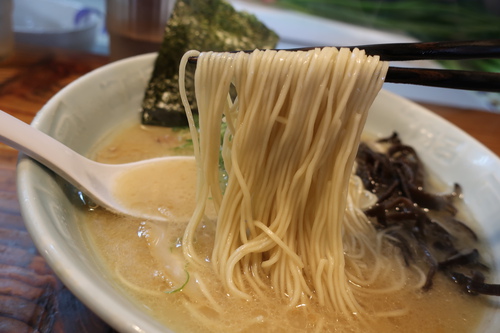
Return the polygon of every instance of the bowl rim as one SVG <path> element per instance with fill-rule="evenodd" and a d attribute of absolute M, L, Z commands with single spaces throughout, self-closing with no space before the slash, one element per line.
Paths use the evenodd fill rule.
<path fill-rule="evenodd" d="M 39 215 L 31 209 L 34 203 L 39 199 L 34 195 L 31 183 L 36 180 L 31 179 L 30 169 L 39 165 L 21 152 L 17 165 L 17 182 L 18 196 L 25 225 L 37 249 L 58 277 L 71 292 L 101 319 L 120 332 L 159 332 L 174 333 L 158 323 L 141 311 L 133 311 L 125 298 L 120 297 L 119 293 L 111 291 L 119 298 L 109 296 L 109 286 L 104 283 L 100 283 L 82 273 L 82 267 L 66 255 L 68 248 L 66 244 L 57 243 L 51 232 L 52 223 L 48 228 L 40 228 L 41 222 Z M 91 80 L 96 76 L 104 75 L 128 67 L 131 63 L 148 62 L 152 64 L 158 53 L 150 53 L 120 60 L 100 67 L 86 74 L 65 86 L 49 100 L 35 116 L 31 125 L 38 128 L 44 119 L 50 119 L 65 94 L 70 91 L 77 90 L 87 81 Z M 94 300 L 97 294 L 100 301 Z"/>
<path fill-rule="evenodd" d="M 43 224 L 38 215 L 32 209 L 32 202 L 38 201 L 37 197 L 33 195 L 31 187 L 34 180 L 30 175 L 30 169 L 38 163 L 20 153 L 17 169 L 17 180 L 18 196 L 25 225 L 37 248 L 59 278 L 85 305 L 110 325 L 121 332 L 173 332 L 157 322 L 152 321 L 150 316 L 140 311 L 132 311 L 129 305 L 122 303 L 126 298 L 116 298 L 106 293 L 108 288 L 104 285 L 96 285 L 92 279 L 84 274 L 74 274 L 81 271 L 81 267 L 66 256 L 66 245 L 55 242 L 49 230 L 38 227 Z M 51 98 L 36 115 L 31 126 L 38 127 L 53 115 L 55 110 L 62 99 L 69 91 L 78 90 L 81 86 L 95 77 L 122 70 L 133 64 L 153 64 L 158 53 L 150 53 L 117 61 L 98 68 L 86 74 L 67 85 Z M 379 94 L 422 113 L 440 125 L 450 126 L 468 140 L 477 149 L 489 155 L 500 165 L 500 158 L 481 143 L 461 129 L 424 107 L 398 95 L 382 90 Z M 99 301 L 95 302 L 95 295 L 99 295 Z"/>

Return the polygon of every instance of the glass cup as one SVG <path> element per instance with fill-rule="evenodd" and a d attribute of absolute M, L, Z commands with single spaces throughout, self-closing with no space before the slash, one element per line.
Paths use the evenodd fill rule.
<path fill-rule="evenodd" d="M 0 0 L 0 60 L 2 60 L 11 54 L 13 50 L 14 46 L 14 35 L 12 27 L 12 22 L 13 0 Z"/>
<path fill-rule="evenodd" d="M 106 25 L 109 36 L 109 46 L 110 58 L 112 61 L 140 54 L 159 51 L 163 36 L 166 23 L 172 11 L 175 4 L 175 0 L 107 0 L 106 17 Z"/>

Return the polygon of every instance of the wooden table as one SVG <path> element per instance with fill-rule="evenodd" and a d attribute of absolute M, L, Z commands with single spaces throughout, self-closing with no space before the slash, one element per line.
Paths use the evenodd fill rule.
<path fill-rule="evenodd" d="M 16 151 L 0 143 L 0 332 L 31 332 L 36 329 L 40 332 L 114 332 L 75 298 L 54 275 L 44 260 L 37 252 L 24 227 L 16 192 L 15 175 L 17 155 Z M 16 49 L 14 55 L 0 63 L 0 109 L 5 111 L 27 122 L 31 121 L 35 114 L 49 98 L 70 82 L 90 71 L 107 63 L 108 59 L 102 56 L 78 53 L 68 51 L 30 48 Z M 474 110 L 463 110 L 444 106 L 424 105 L 428 108 L 460 127 L 487 146 L 500 156 L 500 115 Z"/>

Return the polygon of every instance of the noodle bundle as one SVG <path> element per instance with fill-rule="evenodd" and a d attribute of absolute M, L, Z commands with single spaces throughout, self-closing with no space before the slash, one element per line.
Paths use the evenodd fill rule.
<path fill-rule="evenodd" d="M 198 176 L 196 209 L 188 224 L 182 239 L 184 255 L 189 267 L 206 266 L 208 260 L 228 294 L 245 299 L 264 296 L 271 289 L 294 306 L 314 300 L 319 304 L 343 313 L 357 313 L 362 310 L 359 300 L 378 289 L 362 289 L 382 277 L 390 283 L 379 286 L 378 292 L 402 288 L 405 278 L 403 270 L 387 272 L 386 261 L 399 259 L 380 256 L 381 240 L 360 209 L 365 198 L 362 185 L 352 173 L 355 156 L 368 111 L 383 83 L 388 64 L 359 50 L 324 48 L 303 52 L 293 52 L 269 50 L 241 53 L 187 52 L 181 63 L 180 83 L 182 94 L 184 69 L 188 57 L 198 55 L 195 77 L 195 88 L 199 117 L 197 129 L 189 106 L 185 104 L 194 145 Z M 217 220 L 212 253 L 200 253 L 196 245 L 197 231 L 204 218 L 206 206 L 214 204 L 217 214 Z M 220 153 L 227 176 L 227 186 L 221 186 L 219 166 Z M 221 123 L 227 126 L 221 147 Z M 230 89 L 236 90 L 236 98 L 230 97 Z"/>

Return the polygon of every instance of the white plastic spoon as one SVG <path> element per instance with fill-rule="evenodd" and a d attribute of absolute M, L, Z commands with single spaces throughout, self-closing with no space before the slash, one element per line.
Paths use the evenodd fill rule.
<path fill-rule="evenodd" d="M 170 156 L 151 159 L 125 164 L 106 164 L 93 161 L 77 153 L 57 140 L 12 116 L 0 110 L 0 141 L 26 154 L 52 170 L 91 198 L 97 204 L 115 213 L 153 220 L 166 220 L 160 216 L 146 214 L 122 204 L 113 193 L 118 177 L 138 167 L 144 167 L 150 164 L 183 159 L 194 160 L 193 156 Z"/>

